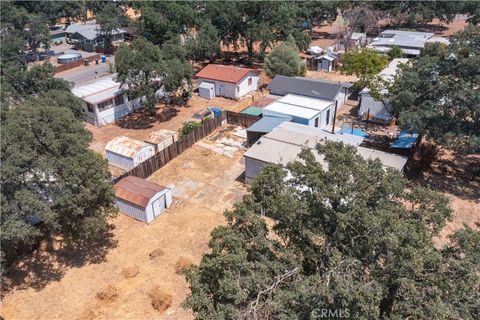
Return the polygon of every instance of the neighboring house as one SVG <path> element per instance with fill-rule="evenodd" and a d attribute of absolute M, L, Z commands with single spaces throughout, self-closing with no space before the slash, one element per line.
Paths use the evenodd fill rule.
<path fill-rule="evenodd" d="M 374 41 L 367 46 L 382 53 L 386 53 L 394 46 L 400 47 L 403 53 L 404 57 L 415 57 L 419 55 L 421 50 L 427 42 L 439 42 L 447 44 L 449 43 L 448 39 L 438 37 L 434 37 L 433 33 L 392 30 L 386 30 L 381 32 L 378 38 L 374 39 Z"/>
<path fill-rule="evenodd" d="M 114 81 L 112 76 L 107 76 L 84 85 L 75 87 L 72 89 L 72 93 L 83 100 L 85 115 L 85 119 L 87 122 L 99 127 L 115 121 L 140 108 L 141 107 L 141 103 L 140 99 L 130 100 L 123 89 L 121 88 L 120 83 Z"/>
<path fill-rule="evenodd" d="M 315 150 L 317 144 L 327 141 L 331 141 L 342 142 L 356 147 L 358 153 L 365 159 L 373 159 L 378 158 L 382 163 L 385 168 L 392 168 L 402 171 L 408 158 L 407 157 L 367 148 L 359 145 L 363 142 L 363 137 L 345 134 L 332 134 L 321 129 L 309 127 L 290 122 L 284 122 L 262 137 L 251 147 L 247 151 L 244 155 L 245 161 L 245 180 L 248 182 L 255 178 L 264 166 L 269 163 L 285 165 L 294 160 L 298 160 L 298 155 L 303 149 L 307 148 L 312 150 L 316 159 L 323 164 L 327 169 L 322 157 Z"/>
<path fill-rule="evenodd" d="M 107 143 L 105 148 L 107 160 L 109 164 L 127 171 L 132 169 L 151 157 L 155 154 L 155 146 L 151 144 L 131 138 L 124 136 L 118 136 Z"/>
<path fill-rule="evenodd" d="M 383 98 L 379 101 L 372 97 L 368 88 L 364 88 L 360 93 L 360 105 L 358 115 L 363 117 L 365 120 L 367 117 L 371 120 L 376 120 L 382 122 L 389 122 L 392 120 L 392 116 L 388 100 L 384 97 L 387 92 L 381 89 L 380 94 Z M 388 82 L 392 81 L 399 70 L 398 69 L 399 65 L 407 63 L 409 59 L 405 58 L 398 58 L 392 60 L 387 67 L 380 72 L 379 75 L 382 79 Z"/>
<path fill-rule="evenodd" d="M 114 187 L 116 199 L 116 204 L 120 212 L 133 218 L 146 223 L 150 223 L 157 217 L 167 208 L 171 206 L 172 202 L 172 193 L 171 189 L 164 187 L 152 182 L 133 176 L 127 176 L 115 184 Z"/>
<path fill-rule="evenodd" d="M 67 27 L 65 31 L 67 35 L 68 42 L 74 45 L 76 49 L 77 49 L 89 52 L 101 52 L 105 51 L 107 43 L 106 38 L 108 37 L 100 32 L 100 25 L 91 23 L 85 24 L 72 24 Z M 127 31 L 123 29 L 112 30 L 110 37 L 114 46 L 115 46 L 124 41 Z"/>
<path fill-rule="evenodd" d="M 302 77 L 296 77 L 276 76 L 267 87 L 269 90 L 271 95 L 282 96 L 289 94 L 293 94 L 323 100 L 335 101 L 335 102 L 339 111 L 347 100 L 348 90 L 353 84 L 329 81 Z"/>
<path fill-rule="evenodd" d="M 217 96 L 225 97 L 233 99 L 238 99 L 258 89 L 259 81 L 259 71 L 251 69 L 215 64 L 209 64 L 199 72 L 196 74 L 199 84 L 199 95 L 204 98 L 211 99 Z"/>
<path fill-rule="evenodd" d="M 278 100 L 263 108 L 263 117 L 273 117 L 291 119 L 292 122 L 319 128 L 324 128 L 331 125 L 334 115 L 335 102 L 332 100 L 326 100 L 291 94 L 287 94 Z"/>

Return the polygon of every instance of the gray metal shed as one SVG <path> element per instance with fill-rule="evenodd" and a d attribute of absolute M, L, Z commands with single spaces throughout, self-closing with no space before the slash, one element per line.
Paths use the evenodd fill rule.
<path fill-rule="evenodd" d="M 150 223 L 157 217 L 167 208 L 171 206 L 172 202 L 172 193 L 171 189 L 164 187 L 152 182 L 133 176 L 127 176 L 114 185 L 116 200 L 116 204 L 119 209 L 119 211 L 135 219 L 148 223 Z"/>
<path fill-rule="evenodd" d="M 200 83 L 199 90 L 199 96 L 203 97 L 204 98 L 211 99 L 215 98 L 215 86 L 214 84 L 209 82 L 204 81 Z"/>

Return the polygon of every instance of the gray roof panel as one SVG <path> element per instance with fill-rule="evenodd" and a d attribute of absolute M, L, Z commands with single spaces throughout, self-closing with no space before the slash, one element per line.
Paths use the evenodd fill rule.
<path fill-rule="evenodd" d="M 279 95 L 283 96 L 290 93 L 310 97 L 334 101 L 339 91 L 344 87 L 348 87 L 346 84 L 330 81 L 315 79 L 300 77 L 289 77 L 277 75 L 267 87 L 270 91 L 271 94 Z"/>

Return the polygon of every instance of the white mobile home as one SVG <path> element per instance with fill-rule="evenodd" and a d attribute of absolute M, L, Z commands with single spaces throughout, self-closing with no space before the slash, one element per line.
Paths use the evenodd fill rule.
<path fill-rule="evenodd" d="M 108 142 L 105 148 L 106 152 L 106 156 L 108 163 L 122 169 L 127 171 L 135 167 L 155 154 L 155 146 L 151 144 L 137 140 L 124 136 L 119 136 Z"/>
<path fill-rule="evenodd" d="M 273 117 L 288 118 L 293 122 L 310 126 L 321 128 L 331 125 L 334 115 L 334 101 L 313 98 L 292 94 L 288 94 L 263 108 L 263 117 Z"/>
<path fill-rule="evenodd" d="M 116 204 L 119 209 L 119 211 L 135 219 L 148 223 L 150 223 L 157 217 L 167 208 L 171 206 L 172 202 L 172 193 L 171 189 L 159 185 L 137 177 L 131 176 L 127 176 L 114 185 L 116 200 Z"/>
<path fill-rule="evenodd" d="M 233 99 L 238 99 L 258 89 L 259 81 L 259 71 L 246 68 L 241 68 L 230 66 L 213 64 L 209 64 L 199 72 L 196 74 L 199 84 L 199 95 L 204 98 L 211 99 L 217 96 L 230 98 Z"/>
<path fill-rule="evenodd" d="M 83 100 L 85 115 L 85 119 L 87 122 L 99 127 L 115 121 L 133 112 L 141 107 L 141 102 L 139 98 L 131 101 L 120 86 L 120 83 L 114 81 L 111 75 L 97 80 L 85 85 L 75 87 L 72 89 L 72 93 Z"/>
<path fill-rule="evenodd" d="M 352 84 L 348 83 L 343 83 L 317 79 L 302 77 L 289 77 L 277 75 L 267 87 L 269 90 L 271 95 L 276 96 L 284 96 L 288 94 L 293 94 L 299 96 L 303 96 L 311 98 L 332 101 L 334 101 L 340 111 L 342 107 L 347 99 L 348 91 Z"/>

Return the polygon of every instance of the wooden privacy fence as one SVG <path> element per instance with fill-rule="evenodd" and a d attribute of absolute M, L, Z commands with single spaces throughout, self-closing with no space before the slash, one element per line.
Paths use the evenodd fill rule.
<path fill-rule="evenodd" d="M 236 113 L 230 111 L 226 111 L 226 115 L 227 123 L 241 126 L 242 127 L 247 128 L 249 127 L 256 122 L 262 118 L 258 116 L 247 115 L 249 114 Z"/>
<path fill-rule="evenodd" d="M 84 60 L 86 59 L 90 62 L 92 62 L 96 60 L 100 60 L 100 56 L 101 55 L 98 54 L 94 55 L 84 59 L 84 58 L 65 64 L 60 64 L 56 66 L 55 65 L 54 73 L 58 73 L 61 72 L 77 67 L 81 66 L 84 64 Z"/>
<path fill-rule="evenodd" d="M 166 148 L 160 151 L 153 156 L 122 175 L 114 179 L 114 184 L 125 177 L 130 175 L 142 178 L 146 178 L 162 167 L 189 148 L 199 140 L 207 136 L 217 128 L 221 126 L 225 116 L 223 115 L 206 121 L 200 126 L 196 128 L 191 132 L 172 144 Z"/>

